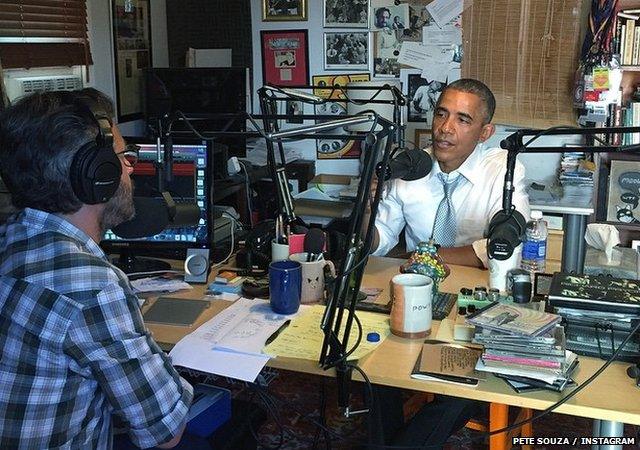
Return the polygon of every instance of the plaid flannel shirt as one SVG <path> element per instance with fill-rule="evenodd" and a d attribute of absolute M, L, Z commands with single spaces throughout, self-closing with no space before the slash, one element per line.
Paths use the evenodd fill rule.
<path fill-rule="evenodd" d="M 116 416 L 127 426 L 131 441 L 141 447 L 150 447 L 170 440 L 184 423 L 192 397 L 192 387 L 178 375 L 168 359 L 145 329 L 137 299 L 125 275 L 109 263 L 101 249 L 88 235 L 58 216 L 33 209 L 25 209 L 12 217 L 0 230 L 0 448 L 43 449 L 47 448 L 82 449 L 107 449 L 112 447 L 112 415 Z"/>

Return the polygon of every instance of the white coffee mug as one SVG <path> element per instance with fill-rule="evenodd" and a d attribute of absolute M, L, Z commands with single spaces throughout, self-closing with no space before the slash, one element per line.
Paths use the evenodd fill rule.
<path fill-rule="evenodd" d="M 390 288 L 392 303 L 390 322 L 391 333 L 406 338 L 424 338 L 430 334 L 432 323 L 432 310 L 433 280 L 429 277 L 424 275 L 411 273 L 397 274 L 391 279 Z"/>
<path fill-rule="evenodd" d="M 286 260 L 289 258 L 289 244 L 281 244 L 277 243 L 275 239 L 271 241 L 271 261 L 273 262 L 277 261 Z"/>
<path fill-rule="evenodd" d="M 323 259 L 307 262 L 307 252 L 291 254 L 289 259 L 300 262 L 302 267 L 302 286 L 301 303 L 313 303 L 322 302 L 324 298 L 324 294 L 325 280 L 324 271 L 325 265 L 329 267 L 331 273 L 335 278 L 336 274 L 334 263 Z"/>
<path fill-rule="evenodd" d="M 507 275 L 510 270 L 520 267 L 521 253 L 522 245 L 520 245 L 515 248 L 512 255 L 509 259 L 502 261 L 492 258 L 488 259 L 489 279 L 489 287 L 497 289 L 503 294 L 506 294 L 507 280 Z"/>

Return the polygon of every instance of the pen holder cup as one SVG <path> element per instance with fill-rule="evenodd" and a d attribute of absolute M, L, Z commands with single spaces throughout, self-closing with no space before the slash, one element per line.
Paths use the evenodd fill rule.
<path fill-rule="evenodd" d="M 289 258 L 289 244 L 280 244 L 274 239 L 271 243 L 271 262 L 286 260 Z"/>
<path fill-rule="evenodd" d="M 312 261 L 307 261 L 308 253 L 303 252 L 290 255 L 290 260 L 301 262 L 302 270 L 302 284 L 301 303 L 318 303 L 323 302 L 325 283 L 324 267 L 328 266 L 331 273 L 335 278 L 336 272 L 333 262 L 324 259 Z"/>
<path fill-rule="evenodd" d="M 390 328 L 392 333 L 401 337 L 414 339 L 427 337 L 431 332 L 432 316 L 433 280 L 428 276 L 412 273 L 397 274 L 391 279 L 390 290 L 392 305 L 390 316 Z"/>

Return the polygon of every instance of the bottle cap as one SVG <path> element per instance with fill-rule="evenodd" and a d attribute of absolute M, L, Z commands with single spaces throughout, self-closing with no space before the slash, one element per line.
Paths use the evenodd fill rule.
<path fill-rule="evenodd" d="M 532 219 L 542 219 L 543 215 L 541 211 L 537 210 L 532 210 L 530 213 L 531 220 Z"/>
<path fill-rule="evenodd" d="M 367 334 L 367 341 L 370 342 L 379 342 L 380 340 L 380 335 L 376 332 L 371 332 Z"/>

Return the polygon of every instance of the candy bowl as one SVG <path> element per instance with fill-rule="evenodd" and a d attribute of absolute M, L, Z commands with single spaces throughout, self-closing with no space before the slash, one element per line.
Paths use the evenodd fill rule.
<path fill-rule="evenodd" d="M 444 262 L 437 252 L 437 248 L 434 241 L 421 242 L 417 245 L 416 249 L 407 262 L 400 266 L 400 272 L 405 273 L 416 273 L 428 276 L 433 279 L 433 290 L 434 296 L 438 291 L 439 283 L 449 275 L 450 269 Z"/>

